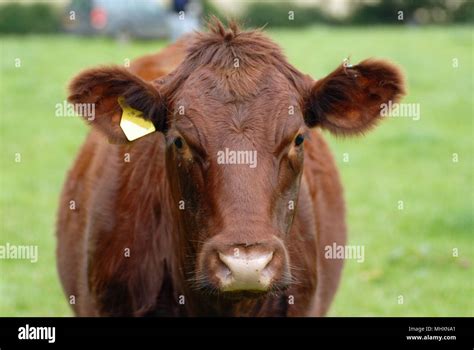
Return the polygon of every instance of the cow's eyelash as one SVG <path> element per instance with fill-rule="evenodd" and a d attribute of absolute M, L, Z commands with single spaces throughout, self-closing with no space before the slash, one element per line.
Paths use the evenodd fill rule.
<path fill-rule="evenodd" d="M 275 155 L 280 155 L 286 153 L 290 150 L 292 146 L 298 147 L 302 147 L 301 146 L 303 142 L 306 138 L 306 134 L 304 133 L 300 133 L 296 134 L 292 139 L 288 138 L 285 142 L 280 145 L 275 152 Z M 296 142 L 299 137 L 301 139 L 299 140 Z"/>
<path fill-rule="evenodd" d="M 299 134 L 295 137 L 294 142 L 295 146 L 299 146 L 302 145 L 305 139 L 305 138 L 304 134 Z"/>
<path fill-rule="evenodd" d="M 176 137 L 173 142 L 176 148 L 178 149 L 182 149 L 184 145 L 183 139 L 180 137 Z"/>
<path fill-rule="evenodd" d="M 208 159 L 207 153 L 198 146 L 191 142 L 188 142 L 184 137 L 180 136 L 176 136 L 173 140 L 173 146 L 180 152 L 181 152 L 187 148 L 191 150 L 193 155 L 204 162 Z"/>

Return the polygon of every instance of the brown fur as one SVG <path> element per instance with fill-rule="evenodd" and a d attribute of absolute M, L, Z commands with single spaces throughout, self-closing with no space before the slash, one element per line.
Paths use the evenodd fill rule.
<path fill-rule="evenodd" d="M 134 316 L 155 315 L 178 316 L 318 316 L 325 315 L 337 289 L 343 261 L 324 259 L 324 247 L 335 242 L 340 245 L 346 242 L 345 212 L 342 190 L 337 171 L 329 150 L 320 133 L 307 127 L 321 126 L 337 134 L 359 133 L 372 126 L 378 118 L 380 104 L 401 97 L 403 84 L 399 71 L 387 62 L 368 60 L 349 69 L 342 67 L 317 83 L 288 64 L 279 47 L 258 31 L 242 32 L 233 23 L 229 29 L 214 21 L 209 32 L 196 34 L 165 50 L 166 55 L 158 54 L 139 59 L 132 66 L 131 72 L 120 68 L 100 68 L 82 72 L 70 85 L 72 103 L 96 102 L 96 118 L 90 123 L 93 127 L 69 174 L 61 197 L 57 229 L 59 273 L 67 296 L 75 295 L 74 313 L 81 316 Z M 282 284 L 275 283 L 274 290 L 257 298 L 228 298 L 216 292 L 210 272 L 213 268 L 212 250 L 237 245 L 274 245 Z M 120 109 L 115 99 L 123 95 L 131 106 L 144 112 L 144 117 L 153 121 L 159 131 L 129 143 L 119 128 Z M 255 149 L 258 153 L 258 171 L 252 171 L 243 166 L 219 167 L 212 155 L 227 145 L 236 149 Z M 304 149 L 293 144 L 297 133 L 306 134 Z M 290 213 L 286 208 L 288 200 L 297 200 L 297 209 Z M 179 150 L 172 144 L 177 137 L 184 138 L 185 146 Z M 188 210 L 178 210 L 178 201 L 184 197 Z M 184 106 L 187 115 L 179 117 L 177 107 Z M 288 105 L 295 106 L 295 115 L 288 116 Z M 161 72 L 159 60 L 166 60 L 166 70 Z M 70 200 L 75 200 L 76 210 L 69 210 Z M 131 159 L 129 163 L 122 161 L 127 153 Z M 236 57 L 240 60 L 238 70 L 234 65 Z M 130 250 L 130 258 L 124 255 L 126 249 Z M 118 144 L 110 144 L 104 135 Z M 184 295 L 185 305 L 179 303 Z"/>

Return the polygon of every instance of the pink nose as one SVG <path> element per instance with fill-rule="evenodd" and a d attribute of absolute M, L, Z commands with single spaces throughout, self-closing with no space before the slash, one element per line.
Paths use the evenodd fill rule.
<path fill-rule="evenodd" d="M 272 263 L 274 256 L 274 252 L 248 249 L 242 250 L 236 248 L 229 254 L 219 252 L 218 255 L 221 263 L 216 275 L 220 283 L 220 289 L 223 291 L 266 291 L 270 287 L 271 283 L 275 276 L 276 269 L 272 267 Z"/>

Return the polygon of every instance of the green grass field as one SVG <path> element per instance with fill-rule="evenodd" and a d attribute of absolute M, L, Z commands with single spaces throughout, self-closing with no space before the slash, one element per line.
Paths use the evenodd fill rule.
<path fill-rule="evenodd" d="M 421 117 L 418 121 L 407 118 L 390 118 L 364 138 L 336 139 L 328 135 L 342 175 L 348 208 L 349 244 L 365 245 L 365 260 L 362 264 L 352 260 L 347 262 L 340 288 L 329 315 L 336 316 L 474 316 L 473 171 L 473 48 L 472 27 L 383 28 L 344 28 L 314 27 L 296 31 L 273 31 L 269 34 L 283 47 L 290 61 L 298 68 L 319 78 L 327 74 L 350 54 L 353 64 L 367 57 L 389 58 L 402 66 L 407 75 L 408 95 L 403 102 L 420 103 Z M 56 274 L 54 228 L 59 193 L 66 173 L 87 131 L 86 126 L 77 118 L 55 118 L 55 106 L 66 98 L 66 86 L 71 77 L 83 68 L 106 63 L 124 64 L 125 60 L 158 50 L 165 42 L 143 42 L 124 44 L 101 38 L 79 38 L 63 36 L 33 36 L 29 37 L 1 37 L 0 98 L 0 211 L 1 215 L 0 244 L 39 245 L 38 263 L 20 260 L 0 260 L 0 316 L 64 316 L 71 315 Z M 349 162 L 343 162 L 344 152 L 349 154 Z M 21 162 L 15 162 L 16 153 L 21 153 Z M 21 67 L 15 67 L 16 58 L 21 60 Z M 460 160 L 453 163 L 453 152 Z M 403 210 L 398 209 L 399 201 L 403 201 Z M 459 257 L 452 256 L 457 247 Z"/>

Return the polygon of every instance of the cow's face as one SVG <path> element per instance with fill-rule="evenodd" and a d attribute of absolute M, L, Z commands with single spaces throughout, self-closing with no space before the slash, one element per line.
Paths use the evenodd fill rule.
<path fill-rule="evenodd" d="M 304 140 L 307 135 L 299 94 L 284 75 L 275 69 L 260 73 L 250 85 L 254 88 L 236 97 L 235 91 L 223 86 L 225 78 L 209 69 L 203 68 L 194 72 L 189 76 L 175 95 L 171 107 L 172 115 L 167 136 L 167 169 L 176 203 L 181 202 L 180 220 L 185 227 L 184 233 L 188 240 L 196 242 L 192 253 L 195 257 L 189 272 L 195 287 L 240 295 L 242 291 L 256 294 L 272 290 L 280 290 L 288 286 L 291 280 L 288 253 L 285 245 L 296 209 L 304 155 Z"/>
<path fill-rule="evenodd" d="M 270 64 L 257 68 L 244 60 L 240 71 L 232 71 L 210 64 L 196 64 L 183 68 L 184 63 L 162 83 L 153 85 L 120 68 L 103 68 L 84 72 L 72 82 L 70 101 L 74 103 L 95 103 L 96 117 L 89 122 L 117 142 L 127 142 L 119 126 L 121 111 L 116 99 L 123 97 L 130 106 L 143 112 L 143 118 L 151 121 L 166 136 L 166 168 L 171 191 L 173 212 L 179 229 L 176 249 L 184 250 L 179 268 L 184 271 L 191 286 L 206 292 L 215 292 L 236 297 L 259 294 L 283 289 L 291 283 L 290 257 L 286 247 L 289 240 L 296 238 L 289 235 L 296 209 L 300 182 L 303 170 L 304 142 L 309 127 L 319 126 L 337 134 L 349 135 L 362 132 L 373 126 L 379 117 L 381 104 L 397 100 L 403 92 L 402 76 L 394 66 L 381 61 L 367 60 L 353 67 L 341 66 L 324 79 L 313 81 L 284 62 L 280 66 L 275 60 L 283 61 L 276 51 Z"/>

